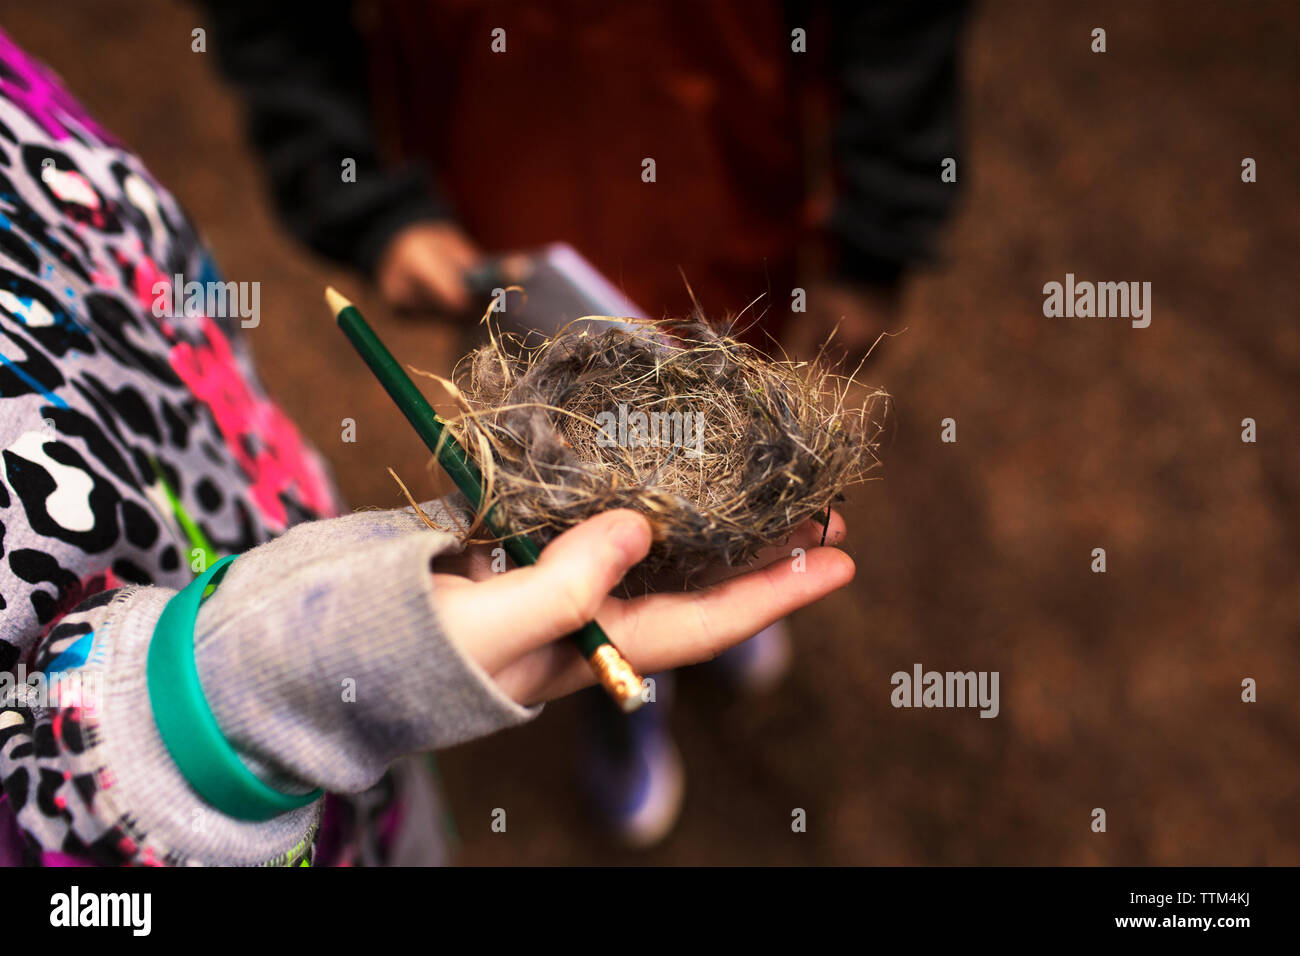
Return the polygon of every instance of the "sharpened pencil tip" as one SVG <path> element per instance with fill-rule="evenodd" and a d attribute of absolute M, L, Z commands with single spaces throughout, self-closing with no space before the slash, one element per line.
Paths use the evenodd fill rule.
<path fill-rule="evenodd" d="M 353 305 L 348 299 L 331 286 L 325 289 L 325 300 L 332 313 L 336 317 L 345 309 Z"/>

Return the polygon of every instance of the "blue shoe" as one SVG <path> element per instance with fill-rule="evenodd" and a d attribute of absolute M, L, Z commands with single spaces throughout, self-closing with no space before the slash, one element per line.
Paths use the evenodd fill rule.
<path fill-rule="evenodd" d="M 586 726 L 591 734 L 584 769 L 584 786 L 596 812 L 608 830 L 626 847 L 645 849 L 665 839 L 679 818 L 684 799 L 684 764 L 668 728 L 671 691 L 671 674 L 656 674 L 656 699 L 631 714 L 623 714 L 596 688 L 599 699 L 592 702 Z"/>
<path fill-rule="evenodd" d="M 782 618 L 748 640 L 726 651 L 707 666 L 731 686 L 745 693 L 754 694 L 764 693 L 777 685 L 789 671 L 793 652 L 788 626 Z"/>

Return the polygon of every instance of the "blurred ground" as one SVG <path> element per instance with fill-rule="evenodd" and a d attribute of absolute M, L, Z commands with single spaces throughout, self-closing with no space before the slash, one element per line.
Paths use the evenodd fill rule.
<path fill-rule="evenodd" d="M 1300 702 L 1296 389 L 1300 196 L 1297 191 L 1300 8 L 1290 3 L 986 3 L 967 37 L 969 149 L 959 169 L 969 192 L 947 242 L 949 262 L 913 287 L 904 334 L 879 351 L 869 376 L 897 396 L 898 430 L 883 479 L 856 491 L 846 509 L 859 576 L 850 589 L 793 619 L 799 655 L 789 683 L 768 699 L 734 701 L 697 673 L 683 678 L 675 722 L 690 771 L 686 816 L 667 844 L 643 856 L 615 851 L 587 826 L 571 785 L 576 708 L 563 702 L 531 726 L 443 754 L 440 758 L 467 863 L 1300 864 Z M 368 309 L 399 356 L 437 370 L 453 359 L 453 336 L 435 327 L 392 322 L 357 279 L 309 260 L 271 223 L 232 102 L 205 56 L 188 50 L 196 16 L 185 4 L 111 0 L 50 5 L 0 2 L 0 22 L 17 42 L 52 65 L 95 114 L 136 149 L 193 214 L 231 279 L 262 281 L 262 324 L 251 336 L 269 389 L 331 460 L 353 505 L 399 505 L 386 464 L 431 495 L 423 449 L 330 325 L 319 300 L 323 283 L 333 280 Z M 889 676 L 919 661 L 928 669 L 1001 671 L 1001 716 L 981 721 L 973 711 L 892 709 Z M 1085 280 L 1151 280 L 1154 321 L 1143 331 L 1116 320 L 1043 318 L 1041 286 L 1070 272 Z M 489 832 L 492 808 L 508 808 L 508 834 Z M 1109 53 L 1089 53 L 1089 32 L 1106 27 Z M 1258 160 L 1259 183 L 1240 182 L 1242 157 Z M 340 443 L 342 418 L 357 419 L 358 444 Z M 1092 548 L 1107 549 L 1108 573 L 1089 572 Z M 1108 833 L 1090 832 L 1091 808 L 1107 809 Z M 1242 704 L 1240 681 L 1258 680 L 1259 703 Z M 1258 444 L 1240 442 L 1242 418 L 1258 421 Z M 938 441 L 944 417 L 957 419 L 957 444 Z M 808 833 L 790 833 L 794 807 L 808 810 Z"/>

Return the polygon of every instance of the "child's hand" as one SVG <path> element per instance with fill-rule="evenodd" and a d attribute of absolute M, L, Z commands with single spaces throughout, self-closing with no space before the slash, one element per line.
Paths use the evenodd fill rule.
<path fill-rule="evenodd" d="M 418 222 L 397 233 L 380 256 L 375 278 L 381 294 L 392 307 L 407 310 L 432 309 L 448 313 L 464 312 L 471 300 L 463 275 L 480 259 L 480 253 L 470 238 L 452 222 Z"/>
<path fill-rule="evenodd" d="M 651 594 L 631 601 L 608 596 L 624 574 L 647 554 L 652 539 L 648 523 L 633 511 L 621 510 L 601 514 L 567 531 L 545 548 L 537 565 L 495 574 L 490 569 L 490 557 L 486 549 L 473 549 L 436 565 L 435 581 L 439 619 L 446 635 L 490 674 L 502 690 L 519 703 L 534 704 L 565 695 L 594 682 L 593 674 L 566 636 L 594 618 L 640 674 L 653 673 L 709 659 L 793 611 L 849 583 L 856 571 L 851 557 L 833 547 L 820 547 L 823 527 L 808 521 L 785 544 L 766 550 L 747 571 L 715 574 L 712 586 L 698 591 Z M 824 536 L 829 545 L 844 540 L 845 524 L 834 512 Z M 804 549 L 802 570 L 794 570 L 793 549 Z"/>

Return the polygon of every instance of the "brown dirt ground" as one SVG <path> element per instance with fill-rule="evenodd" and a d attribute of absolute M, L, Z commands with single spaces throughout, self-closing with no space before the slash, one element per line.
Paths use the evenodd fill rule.
<path fill-rule="evenodd" d="M 640 856 L 612 848 L 587 826 L 571 785 L 576 708 L 561 702 L 531 726 L 446 753 L 441 760 L 467 864 L 535 863 L 918 864 L 1300 864 L 1300 766 L 1296 397 L 1300 8 L 1290 3 L 1109 3 L 1086 5 L 990 2 L 978 12 L 967 38 L 969 149 L 961 170 L 968 194 L 948 237 L 946 265 L 914 284 L 905 307 L 907 332 L 879 352 L 870 376 L 898 397 L 898 427 L 884 479 L 856 491 L 846 509 L 860 573 L 851 588 L 793 618 L 799 657 L 781 692 L 747 703 L 722 696 L 702 675 L 685 675 L 674 720 L 691 773 L 684 820 L 666 845 Z M 320 288 L 333 280 L 381 317 L 372 292 L 299 251 L 272 223 L 229 95 L 188 41 L 196 16 L 185 4 L 106 2 L 2 3 L 0 21 L 19 43 L 48 61 L 101 119 L 133 145 L 194 215 L 231 278 L 262 280 L 264 321 L 252 339 L 269 388 L 331 460 L 346 496 L 356 506 L 400 503 L 383 466 L 419 477 L 427 456 L 322 314 Z M 969 711 L 892 709 L 889 674 L 919 661 L 928 668 L 1000 670 L 1002 715 L 983 721 Z M 1154 285 L 1153 324 L 1143 331 L 1109 320 L 1043 318 L 1041 285 L 1070 271 L 1082 279 L 1149 279 Z M 455 345 L 445 329 L 385 321 L 383 330 L 396 352 L 430 368 L 446 368 Z M 1105 58 L 1088 53 L 1086 37 L 1099 24 L 1109 31 Z M 509 834 L 489 833 L 491 808 L 509 807 Z M 1241 157 L 1257 158 L 1260 182 L 1240 183 Z M 339 443 L 341 418 L 358 420 L 358 444 Z M 1259 703 L 1239 702 L 1244 676 L 1259 681 Z M 1092 548 L 1107 548 L 1108 573 L 1089 573 Z M 1089 832 L 1091 808 L 1107 809 L 1108 833 Z M 958 443 L 938 441 L 943 417 L 958 420 Z M 1242 444 L 1239 422 L 1257 419 L 1259 443 Z M 808 810 L 808 833 L 790 833 L 793 807 Z"/>

